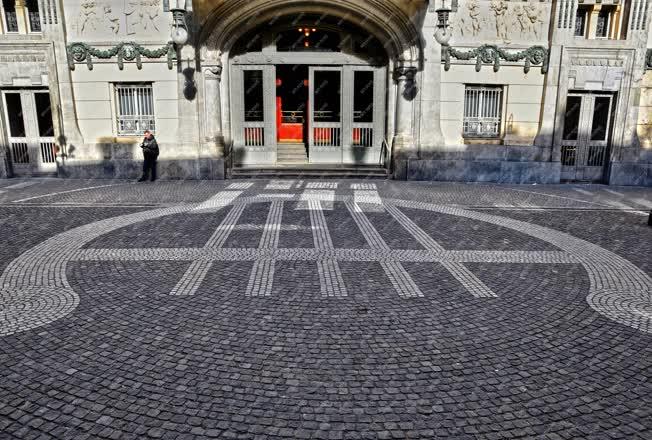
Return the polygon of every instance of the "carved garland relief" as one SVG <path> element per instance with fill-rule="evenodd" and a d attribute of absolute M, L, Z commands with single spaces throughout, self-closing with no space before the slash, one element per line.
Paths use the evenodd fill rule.
<path fill-rule="evenodd" d="M 539 40 L 545 37 L 544 32 L 544 26 L 547 19 L 546 9 L 549 8 L 549 4 L 544 2 L 510 2 L 503 0 L 482 1 L 478 0 L 468 0 L 460 5 L 452 24 L 453 30 L 453 35 L 465 39 L 471 39 L 480 37 L 508 42 L 512 40 Z"/>
<path fill-rule="evenodd" d="M 81 0 L 78 15 L 72 19 L 76 22 L 76 32 L 78 36 L 87 36 L 95 34 L 132 35 L 151 33 L 159 33 L 162 25 L 160 21 L 163 13 L 161 0 L 125 0 L 121 2 L 112 0 Z"/>

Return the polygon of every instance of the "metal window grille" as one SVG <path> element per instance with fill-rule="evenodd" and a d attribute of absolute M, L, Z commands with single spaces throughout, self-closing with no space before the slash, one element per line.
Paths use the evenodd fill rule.
<path fill-rule="evenodd" d="M 115 84 L 116 95 L 117 119 L 117 130 L 119 135 L 141 135 L 146 129 L 155 132 L 155 122 L 152 84 Z"/>
<path fill-rule="evenodd" d="M 465 90 L 464 116 L 463 125 L 463 135 L 466 137 L 500 137 L 502 102 L 502 87 L 472 86 L 467 86 Z"/>
<path fill-rule="evenodd" d="M 4 0 L 4 8 L 6 28 L 6 32 L 19 32 L 18 25 L 17 16 L 15 8 L 15 0 Z"/>
<path fill-rule="evenodd" d="M 31 32 L 42 32 L 41 25 L 41 21 L 38 4 L 37 0 L 28 0 L 26 3 L 28 14 L 30 29 Z"/>

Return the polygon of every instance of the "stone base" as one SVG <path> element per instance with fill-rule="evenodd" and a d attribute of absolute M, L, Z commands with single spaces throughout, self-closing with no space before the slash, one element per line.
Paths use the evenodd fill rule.
<path fill-rule="evenodd" d="M 142 173 L 142 161 L 125 159 L 111 159 L 113 160 L 95 161 L 69 160 L 58 164 L 58 176 L 64 178 L 97 179 L 138 179 Z M 224 159 L 187 159 L 173 160 L 159 159 L 157 165 L 157 178 L 164 180 L 223 180 L 225 176 Z"/>
<path fill-rule="evenodd" d="M 0 179 L 5 179 L 9 177 L 10 177 L 10 170 L 8 161 L 6 156 L 5 155 L 0 153 Z"/>
<path fill-rule="evenodd" d="M 544 184 L 554 184 L 560 182 L 561 167 L 559 163 L 547 162 L 516 162 L 493 160 L 478 160 L 474 161 L 468 160 L 409 160 L 406 180 L 450 181 L 457 182 L 487 182 L 521 184 L 539 183 Z"/>
<path fill-rule="evenodd" d="M 630 163 L 614 162 L 611 166 L 609 181 L 609 185 L 634 186 L 641 186 L 652 187 L 652 163 Z"/>

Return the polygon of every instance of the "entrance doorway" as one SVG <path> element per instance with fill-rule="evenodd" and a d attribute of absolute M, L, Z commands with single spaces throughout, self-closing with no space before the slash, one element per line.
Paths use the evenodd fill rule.
<path fill-rule="evenodd" d="M 615 97 L 613 94 L 595 93 L 568 93 L 561 146 L 561 160 L 562 170 L 561 179 L 565 181 L 581 181 L 600 182 L 605 180 L 608 162 Z"/>
<path fill-rule="evenodd" d="M 47 174 L 56 172 L 56 146 L 49 91 L 43 89 L 13 89 L 2 91 L 2 102 L 7 129 L 8 153 L 13 174 L 19 176 L 24 175 Z"/>
<path fill-rule="evenodd" d="M 233 162 L 235 166 L 270 166 L 291 164 L 322 165 L 356 165 L 381 167 L 385 165 L 387 110 L 387 81 L 388 59 L 385 49 L 379 41 L 353 25 L 335 18 L 302 16 L 280 18 L 277 26 L 270 29 L 255 29 L 241 37 L 234 45 L 229 61 L 230 116 L 233 139 Z"/>

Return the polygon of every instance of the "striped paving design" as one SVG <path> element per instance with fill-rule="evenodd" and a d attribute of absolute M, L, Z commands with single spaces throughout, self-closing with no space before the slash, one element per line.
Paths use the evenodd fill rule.
<path fill-rule="evenodd" d="M 221 191 L 211 198 L 202 203 L 191 211 L 195 213 L 205 213 L 216 212 L 225 207 L 231 204 L 241 195 L 243 191 Z"/>
<path fill-rule="evenodd" d="M 200 260 L 195 260 L 189 267 L 179 281 L 171 291 L 171 295 L 182 296 L 189 296 L 194 295 L 205 278 L 213 263 L 212 261 Z M 214 233 L 204 246 L 205 249 L 214 248 L 221 248 L 236 225 L 246 205 L 241 204 L 239 205 L 234 205 L 230 211 L 220 224 Z"/>
<path fill-rule="evenodd" d="M 296 205 L 296 210 L 309 210 L 318 205 L 320 210 L 334 210 L 335 194 L 335 190 L 305 190 L 300 194 L 299 199 Z M 312 201 L 321 201 L 320 205 L 311 204 Z"/>
<path fill-rule="evenodd" d="M 497 295 L 466 267 L 461 263 L 450 261 L 442 261 L 441 263 L 453 276 L 460 283 L 476 298 L 498 297 Z M 389 214 L 419 242 L 423 246 L 428 250 L 436 252 L 446 252 L 446 250 L 395 206 L 388 204 L 384 207 Z"/>
<path fill-rule="evenodd" d="M 339 265 L 338 261 L 332 257 L 325 259 L 321 259 L 317 261 L 322 296 L 338 296 L 340 297 L 347 296 L 347 292 Z M 314 241 L 315 249 L 324 250 L 333 250 L 334 248 L 320 201 L 309 201 L 309 209 Z"/>
<path fill-rule="evenodd" d="M 254 184 L 255 183 L 249 182 L 235 182 L 237 183 L 232 183 L 227 186 L 228 191 L 229 190 L 240 190 L 238 189 L 245 190 L 251 188 Z"/>
<path fill-rule="evenodd" d="M 231 210 L 223 220 L 211 237 L 209 239 L 205 245 L 206 248 L 218 248 L 222 247 L 237 224 L 242 214 L 245 209 L 246 205 L 242 204 L 238 204 L 233 206 Z"/>
<path fill-rule="evenodd" d="M 271 295 L 275 268 L 275 259 L 264 258 L 255 261 L 251 272 L 249 281 L 245 293 L 246 296 L 267 296 Z M 259 245 L 259 249 L 266 250 L 272 250 L 278 248 L 279 237 L 281 226 L 283 211 L 283 201 L 275 201 L 271 203 L 270 209 Z"/>
<path fill-rule="evenodd" d="M 213 262 L 209 261 L 195 260 L 197 261 L 193 261 L 180 280 L 171 291 L 170 295 L 177 296 L 189 296 L 194 295 L 203 281 L 212 266 Z"/>
<path fill-rule="evenodd" d="M 406 298 L 415 297 L 424 297 L 423 293 L 419 288 L 400 262 L 393 260 L 385 260 L 380 262 L 391 283 L 397 292 L 399 296 Z M 390 251 L 389 247 L 364 213 L 351 201 L 347 201 L 345 204 L 355 222 L 365 239 L 372 249 L 379 250 Z"/>

